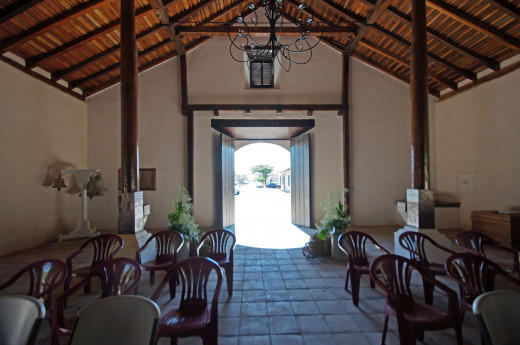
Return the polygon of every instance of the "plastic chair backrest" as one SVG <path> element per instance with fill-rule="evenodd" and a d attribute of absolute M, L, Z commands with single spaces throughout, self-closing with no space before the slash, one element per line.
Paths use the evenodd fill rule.
<path fill-rule="evenodd" d="M 483 294 L 476 298 L 473 304 L 473 313 L 475 314 L 481 329 L 483 338 L 487 345 L 508 345 L 520 343 L 520 320 L 518 317 L 518 310 L 520 310 L 520 292 L 514 291 L 491 291 Z"/>
<path fill-rule="evenodd" d="M 218 258 L 224 257 L 225 258 L 233 255 L 233 251 L 236 245 L 236 238 L 234 234 L 230 231 L 225 229 L 212 229 L 203 235 L 197 248 L 197 254 L 200 255 L 200 251 L 205 240 L 209 241 L 210 249 L 209 258 L 214 256 Z"/>
<path fill-rule="evenodd" d="M 45 315 L 45 308 L 44 303 L 31 296 L 11 295 L 0 296 L 0 343 L 3 345 L 29 345 L 34 344 L 42 321 Z"/>
<path fill-rule="evenodd" d="M 160 310 L 156 303 L 149 299 L 141 296 L 116 296 L 97 300 L 86 305 L 79 311 L 77 321 L 71 336 L 70 345 L 126 345 L 130 344 L 135 345 L 153 345 L 155 342 L 157 327 L 160 316 Z"/>
<path fill-rule="evenodd" d="M 111 234 L 103 234 L 91 238 L 84 242 L 80 248 L 82 250 L 88 247 L 88 246 L 92 246 L 94 250 L 92 260 L 91 267 L 95 267 L 100 263 L 107 260 L 112 258 L 123 247 L 124 243 L 121 237 L 117 235 Z"/>

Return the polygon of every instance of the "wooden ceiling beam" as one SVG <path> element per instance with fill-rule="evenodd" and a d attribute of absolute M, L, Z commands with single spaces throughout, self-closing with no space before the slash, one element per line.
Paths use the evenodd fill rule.
<path fill-rule="evenodd" d="M 65 79 L 70 75 L 90 65 L 115 53 L 119 52 L 120 48 L 120 43 L 114 46 L 79 63 L 71 66 L 65 69 L 60 70 L 52 73 L 52 80 Z M 164 28 L 161 24 L 155 26 L 140 33 L 136 37 L 136 42 L 142 40 Z"/>
<path fill-rule="evenodd" d="M 175 48 L 180 55 L 185 55 L 186 51 L 185 47 L 181 39 L 175 31 L 175 29 L 170 26 L 170 19 L 168 13 L 164 4 L 162 0 L 149 0 L 149 4 L 154 8 L 155 13 L 159 19 L 162 24 L 167 26 L 166 30 L 171 41 L 174 44 Z"/>
<path fill-rule="evenodd" d="M 409 68 L 410 68 L 410 62 L 406 59 L 399 56 L 366 40 L 363 40 L 358 44 L 372 50 L 377 53 L 386 57 L 393 60 L 398 63 Z M 454 90 L 458 90 L 458 84 L 452 81 L 442 77 L 430 71 L 429 73 L 429 77 L 434 80 Z"/>
<path fill-rule="evenodd" d="M 62 54 L 64 54 L 82 45 L 92 41 L 113 31 L 119 28 L 121 20 L 117 19 L 97 29 L 70 41 L 60 46 L 45 53 L 27 59 L 26 65 L 31 68 L 42 64 Z M 136 20 L 149 14 L 154 10 L 149 6 L 145 6 L 135 11 Z"/>
<path fill-rule="evenodd" d="M 476 61 L 482 65 L 487 67 L 496 71 L 500 69 L 500 64 L 492 59 L 477 53 L 467 48 L 445 36 L 429 28 L 427 28 L 428 37 L 433 39 L 445 45 L 456 52 L 464 56 Z M 404 14 L 391 7 L 388 7 L 386 13 L 392 16 L 397 20 L 411 27 L 411 18 Z M 365 4 L 369 6 L 374 6 L 374 0 L 360 0 Z"/>
<path fill-rule="evenodd" d="M 192 35 L 201 36 L 228 36 L 230 29 L 230 25 L 208 26 L 202 26 L 198 25 L 196 26 L 177 26 L 176 29 L 179 34 L 183 36 L 188 36 Z M 327 36 L 351 34 L 356 31 L 356 26 L 327 26 L 325 27 L 313 27 L 306 29 L 309 33 L 308 36 L 319 36 L 323 34 Z M 268 37 L 271 32 L 269 27 L 248 27 L 249 33 L 253 36 L 261 36 Z M 301 36 L 302 32 L 301 28 L 295 27 L 284 27 L 282 31 L 278 33 L 282 36 Z M 235 31 L 239 29 L 238 26 Z"/>
<path fill-rule="evenodd" d="M 83 94 L 85 98 L 90 96 L 107 88 L 120 82 L 120 75 L 107 81 L 103 83 L 84 90 Z M 172 51 L 158 58 L 140 65 L 138 71 L 140 73 L 161 63 L 178 55 L 176 50 L 172 50 Z M 191 42 L 186 45 L 186 48 L 188 52 L 211 38 L 209 37 L 205 37 Z"/>
<path fill-rule="evenodd" d="M 449 70 L 472 80 L 476 80 L 477 78 L 476 74 L 471 71 L 460 68 L 446 60 L 429 53 L 428 56 L 431 61 Z M 363 22 L 363 18 L 349 11 L 337 4 L 329 0 L 318 0 L 318 2 L 326 6 L 331 10 L 351 20 L 359 22 Z M 398 43 L 410 49 L 411 43 L 402 38 L 373 23 L 372 28 L 382 35 L 394 42 Z M 322 16 L 307 8 L 303 10 L 316 18 Z M 286 0 L 286 3 L 291 4 L 296 7 L 300 4 L 295 0 Z M 325 21 L 327 20 L 319 19 Z"/>
<path fill-rule="evenodd" d="M 41 3 L 46 0 L 31 0 L 27 1 L 20 1 L 12 3 L 11 5 L 0 11 L 0 25 L 7 21 L 24 12 Z"/>
<path fill-rule="evenodd" d="M 520 10 L 516 7 L 506 1 L 502 0 L 483 0 L 486 2 L 496 8 L 506 13 L 511 17 L 517 21 L 520 21 Z"/>
<path fill-rule="evenodd" d="M 71 9 L 61 13 L 15 36 L 10 37 L 0 42 L 0 55 L 15 48 L 38 36 L 55 28 L 73 19 L 83 15 L 116 0 L 91 0 L 83 3 Z"/>
<path fill-rule="evenodd" d="M 81 88 L 82 85 L 92 80 L 95 80 L 103 75 L 119 69 L 120 67 L 120 63 L 116 63 L 84 78 L 83 78 L 69 82 L 69 88 L 73 89 L 77 87 Z M 168 40 L 165 40 L 143 50 L 138 53 L 138 58 L 145 56 L 152 53 L 165 46 L 172 43 Z"/>
<path fill-rule="evenodd" d="M 520 50 L 520 40 L 514 38 L 502 32 L 488 24 L 471 16 L 467 13 L 457 8 L 447 4 L 439 0 L 427 0 L 427 5 L 432 8 L 474 29 L 482 34 L 495 39 L 499 41 L 503 44 L 516 51 Z"/>
<path fill-rule="evenodd" d="M 394 0 L 376 0 L 374 7 L 370 11 L 363 25 L 359 27 L 358 31 L 355 37 L 347 44 L 343 53 L 345 55 L 351 55 L 356 49 L 359 43 L 371 29 L 370 25 L 374 24 L 378 19 L 386 10 L 393 1 Z"/>

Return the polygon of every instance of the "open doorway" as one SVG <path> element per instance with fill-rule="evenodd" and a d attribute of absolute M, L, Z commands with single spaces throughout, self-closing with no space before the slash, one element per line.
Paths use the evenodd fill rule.
<path fill-rule="evenodd" d="M 236 140 L 235 163 L 235 232 L 238 244 L 246 246 L 265 248 L 295 248 L 302 247 L 309 239 L 308 235 L 292 224 L 291 203 L 291 154 L 289 150 L 290 144 L 289 140 L 277 140 L 276 144 L 268 143 L 241 143 Z"/>

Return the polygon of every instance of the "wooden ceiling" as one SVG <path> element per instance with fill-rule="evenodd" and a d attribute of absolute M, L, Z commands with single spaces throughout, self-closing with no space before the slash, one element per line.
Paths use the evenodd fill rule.
<path fill-rule="evenodd" d="M 120 81 L 119 52 L 120 37 L 119 22 L 120 2 L 116 0 L 0 0 L 0 52 L 2 60 L 81 99 L 90 96 Z M 518 63 L 505 67 L 501 62 L 520 53 L 520 0 L 427 0 L 429 79 L 430 94 L 437 95 L 455 93 L 461 86 L 461 82 L 469 78 L 471 84 L 478 84 L 491 76 L 479 77 L 478 73 L 487 69 L 497 76 L 518 68 Z M 323 39 L 324 43 L 345 54 L 353 56 L 407 83 L 410 77 L 411 7 L 409 0 L 285 0 L 285 18 L 291 21 L 313 17 L 317 21 L 334 23 Z M 190 50 L 214 36 L 223 34 L 223 25 L 234 20 L 251 0 L 136 0 L 136 24 L 139 71 L 143 71 L 159 63 Z M 353 27 L 354 33 L 337 31 L 338 26 Z M 307 6 L 302 12 L 297 9 L 302 2 Z"/>

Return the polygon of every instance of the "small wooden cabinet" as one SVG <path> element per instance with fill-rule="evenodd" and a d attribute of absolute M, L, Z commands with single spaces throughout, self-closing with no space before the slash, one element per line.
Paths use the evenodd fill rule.
<path fill-rule="evenodd" d="M 489 236 L 498 241 L 502 244 L 520 250 L 520 213 L 503 214 L 496 211 L 471 211 L 472 230 L 484 233 Z"/>

